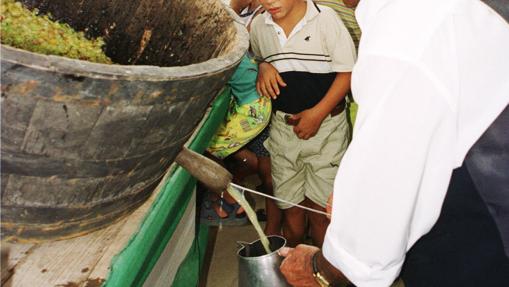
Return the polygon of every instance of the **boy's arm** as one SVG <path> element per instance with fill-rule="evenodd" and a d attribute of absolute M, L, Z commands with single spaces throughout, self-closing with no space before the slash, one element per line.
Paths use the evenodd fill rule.
<path fill-rule="evenodd" d="M 276 68 L 269 63 L 265 62 L 259 62 L 259 70 L 257 78 L 256 87 L 259 94 L 263 96 L 268 97 L 276 99 L 280 93 L 279 86 L 286 87 L 286 83 L 283 80 Z"/>
<path fill-rule="evenodd" d="M 251 27 L 249 32 L 250 42 L 250 49 L 256 61 L 259 62 L 263 61 L 263 59 L 261 51 L 259 44 L 259 31 L 258 24 L 260 15 L 253 19 Z"/>
<path fill-rule="evenodd" d="M 258 42 L 259 35 L 258 26 L 257 26 L 261 16 L 257 16 L 253 21 L 250 33 L 250 40 L 251 50 L 256 60 L 259 64 L 259 68 L 256 85 L 257 90 L 260 95 L 268 97 L 276 98 L 279 93 L 278 84 L 282 86 L 286 86 L 286 85 L 280 76 L 278 72 L 271 64 L 264 61 L 262 54 L 261 49 Z"/>
<path fill-rule="evenodd" d="M 343 99 L 350 88 L 351 72 L 341 72 L 336 74 L 336 77 L 323 99 L 313 107 L 292 116 L 292 119 L 298 123 L 294 128 L 295 134 L 301 139 L 308 139 L 314 136 L 319 129 L 322 122 Z"/>

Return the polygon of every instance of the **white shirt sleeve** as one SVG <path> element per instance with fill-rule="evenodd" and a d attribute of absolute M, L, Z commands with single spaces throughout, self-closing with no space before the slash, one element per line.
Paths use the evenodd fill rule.
<path fill-rule="evenodd" d="M 328 7 L 321 6 L 323 17 L 320 18 L 321 24 L 320 23 L 322 37 L 324 46 L 331 57 L 331 69 L 335 72 L 351 72 L 353 68 L 356 58 L 356 49 L 352 39 L 346 27 L 341 19 L 334 10 Z"/>
<path fill-rule="evenodd" d="M 449 152 L 455 142 L 455 117 L 442 88 L 429 72 L 415 64 L 382 56 L 370 55 L 362 58 L 355 67 L 352 82 L 353 91 L 360 108 L 355 126 L 353 140 L 342 161 L 335 181 L 332 219 L 326 234 L 323 250 L 325 258 L 341 271 L 357 286 L 389 286 L 399 273 L 407 251 L 415 241 L 430 229 L 438 217 L 445 193 L 443 187 L 449 180 L 453 164 L 453 154 Z"/>
<path fill-rule="evenodd" d="M 259 43 L 259 38 L 258 33 L 259 35 L 257 24 L 261 16 L 254 19 L 251 26 L 250 37 L 250 48 L 254 57 L 256 61 L 261 62 L 263 61 L 263 59 L 260 48 Z"/>

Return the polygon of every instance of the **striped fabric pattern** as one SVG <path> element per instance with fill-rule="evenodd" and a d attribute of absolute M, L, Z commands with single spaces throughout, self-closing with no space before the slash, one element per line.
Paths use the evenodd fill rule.
<path fill-rule="evenodd" d="M 295 71 L 303 71 L 322 74 L 325 73 L 329 73 L 333 72 L 329 64 L 332 62 L 330 55 L 324 54 L 303 53 L 293 52 L 284 52 L 280 53 L 276 53 L 268 56 L 264 58 L 264 61 L 272 64 L 278 71 L 282 72 Z"/>
<path fill-rule="evenodd" d="M 338 14 L 348 30 L 351 36 L 356 48 L 358 48 L 361 35 L 361 31 L 356 20 L 355 15 L 355 9 L 346 7 L 342 0 L 315 0 L 314 2 L 320 5 L 328 6 L 334 10 Z"/>
<path fill-rule="evenodd" d="M 264 58 L 264 61 L 270 63 L 277 61 L 283 60 L 294 59 L 302 61 L 305 61 L 332 62 L 330 55 L 320 54 L 299 53 L 295 52 L 286 52 L 282 53 L 278 53 L 270 55 Z"/>

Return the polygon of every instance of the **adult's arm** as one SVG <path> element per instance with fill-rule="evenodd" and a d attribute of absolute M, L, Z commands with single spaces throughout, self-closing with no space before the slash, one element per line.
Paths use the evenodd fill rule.
<path fill-rule="evenodd" d="M 323 256 L 357 286 L 389 286 L 399 273 L 407 251 L 415 241 L 430 229 L 438 217 L 445 193 L 443 187 L 447 185 L 452 170 L 455 135 L 455 114 L 449 102 L 446 90 L 428 70 L 417 63 L 374 55 L 365 56 L 357 63 L 352 81 L 353 91 L 359 106 L 353 140 L 342 161 L 335 180 L 332 219 L 326 234 L 323 250 Z"/>

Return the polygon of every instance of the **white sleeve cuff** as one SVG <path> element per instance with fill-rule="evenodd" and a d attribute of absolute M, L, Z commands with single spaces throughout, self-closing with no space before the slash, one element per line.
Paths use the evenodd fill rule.
<path fill-rule="evenodd" d="M 331 68 L 332 71 L 337 73 L 344 72 L 352 72 L 353 68 L 353 66 L 349 65 L 347 65 L 333 64 Z"/>
<path fill-rule="evenodd" d="M 322 250 L 324 257 L 333 265 L 338 269 L 354 284 L 359 287 L 386 287 L 391 285 L 399 274 L 403 264 L 403 260 L 395 264 L 391 264 L 390 266 L 381 266 L 371 267 L 360 261 L 345 250 L 338 243 L 331 240 L 331 236 L 326 236 L 325 239 Z"/>

